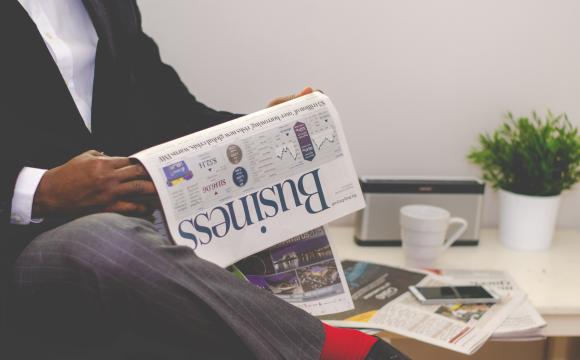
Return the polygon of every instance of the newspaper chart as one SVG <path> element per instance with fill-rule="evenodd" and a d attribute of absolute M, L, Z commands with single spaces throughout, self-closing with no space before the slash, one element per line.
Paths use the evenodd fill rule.
<path fill-rule="evenodd" d="M 360 209 L 365 205 L 337 111 L 327 96 L 317 92 L 148 149 L 134 155 L 147 169 L 158 191 L 170 235 L 177 244 L 192 247 L 198 256 L 224 267 L 256 253 Z"/>

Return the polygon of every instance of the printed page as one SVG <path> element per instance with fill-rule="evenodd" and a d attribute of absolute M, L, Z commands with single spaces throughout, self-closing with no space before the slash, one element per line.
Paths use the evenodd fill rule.
<path fill-rule="evenodd" d="M 539 313 L 527 299 L 523 304 L 516 309 L 501 325 L 492 335 L 493 338 L 516 338 L 520 339 L 527 336 L 534 338 L 536 338 L 541 335 L 541 329 L 546 326 L 546 322 Z"/>
<path fill-rule="evenodd" d="M 369 322 L 382 307 L 394 300 L 408 291 L 408 287 L 412 285 L 416 285 L 428 276 L 426 273 L 419 272 L 388 266 L 364 262 L 360 262 L 345 260 L 342 264 L 354 304 L 354 309 L 333 316 L 321 317 L 321 319 L 338 326 L 344 326 L 360 328 L 373 327 Z"/>
<path fill-rule="evenodd" d="M 423 305 L 408 291 L 408 285 L 427 286 L 444 286 L 453 284 L 448 278 L 429 273 L 421 273 L 414 271 L 361 262 L 343 261 L 346 277 L 353 299 L 355 309 L 349 312 L 321 318 L 336 326 L 381 329 L 465 354 L 472 354 L 484 344 L 504 321 L 525 300 L 525 295 L 520 291 L 515 290 L 500 292 L 501 300 L 498 304 L 467 304 Z M 360 269 L 370 269 L 366 271 L 354 270 L 358 267 Z M 367 276 L 356 275 L 366 272 Z M 357 283 L 357 279 L 365 280 Z"/>
<path fill-rule="evenodd" d="M 238 262 L 234 266 L 239 276 L 247 281 L 316 316 L 331 314 L 350 310 L 354 308 L 341 263 L 335 260 L 329 238 L 324 228 L 320 227 L 281 243 L 261 252 L 252 255 Z"/>
<path fill-rule="evenodd" d="M 458 270 L 445 270 L 441 272 L 444 277 L 457 284 L 472 285 L 484 285 L 502 296 L 514 291 L 521 291 L 511 276 L 506 272 L 490 270 L 486 271 Z M 515 336 L 520 337 L 526 335 L 537 335 L 542 327 L 546 326 L 546 322 L 528 300 L 526 299 L 493 333 L 493 337 L 506 337 Z"/>
<path fill-rule="evenodd" d="M 328 97 L 320 93 L 315 93 L 143 151 L 133 156 L 146 167 L 158 191 L 171 237 L 178 244 L 192 247 L 198 256 L 225 267 L 241 259 L 363 208 L 364 201 L 338 114 Z"/>
<path fill-rule="evenodd" d="M 499 304 L 457 304 L 435 305 L 423 305 L 408 292 L 395 301 L 382 308 L 370 322 L 380 324 L 387 330 L 417 339 L 438 346 L 466 354 L 472 354 L 486 342 L 500 325 L 524 300 L 524 294 L 520 292 L 513 292 L 502 295 Z M 440 277 L 433 276 L 425 279 L 420 286 L 445 286 L 451 284 Z"/>

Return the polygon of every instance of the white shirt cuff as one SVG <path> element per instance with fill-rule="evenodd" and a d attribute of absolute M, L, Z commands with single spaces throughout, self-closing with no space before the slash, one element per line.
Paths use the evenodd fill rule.
<path fill-rule="evenodd" d="M 11 223 L 19 225 L 27 225 L 31 223 L 38 223 L 42 222 L 42 219 L 32 219 L 32 207 L 35 193 L 42 177 L 47 170 L 28 167 L 24 167 L 19 174 L 16 183 L 12 201 L 11 214 Z"/>

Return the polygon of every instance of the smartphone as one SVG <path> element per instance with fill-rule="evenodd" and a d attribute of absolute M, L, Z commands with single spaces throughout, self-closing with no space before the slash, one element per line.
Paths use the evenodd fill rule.
<path fill-rule="evenodd" d="M 486 287 L 484 286 L 454 286 L 432 287 L 425 287 L 409 286 L 410 291 L 421 303 L 426 305 L 437 304 L 463 304 L 486 303 L 496 303 L 500 300 L 499 296 Z"/>

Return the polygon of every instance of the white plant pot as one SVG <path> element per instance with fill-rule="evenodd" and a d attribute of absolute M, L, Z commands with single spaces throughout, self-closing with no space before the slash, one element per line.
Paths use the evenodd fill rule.
<path fill-rule="evenodd" d="M 499 223 L 500 233 L 500 238 L 504 245 L 512 249 L 527 251 L 536 251 L 545 250 L 550 247 L 554 233 L 561 195 L 547 197 L 522 195 L 509 192 L 504 190 L 500 190 L 500 219 Z"/>

